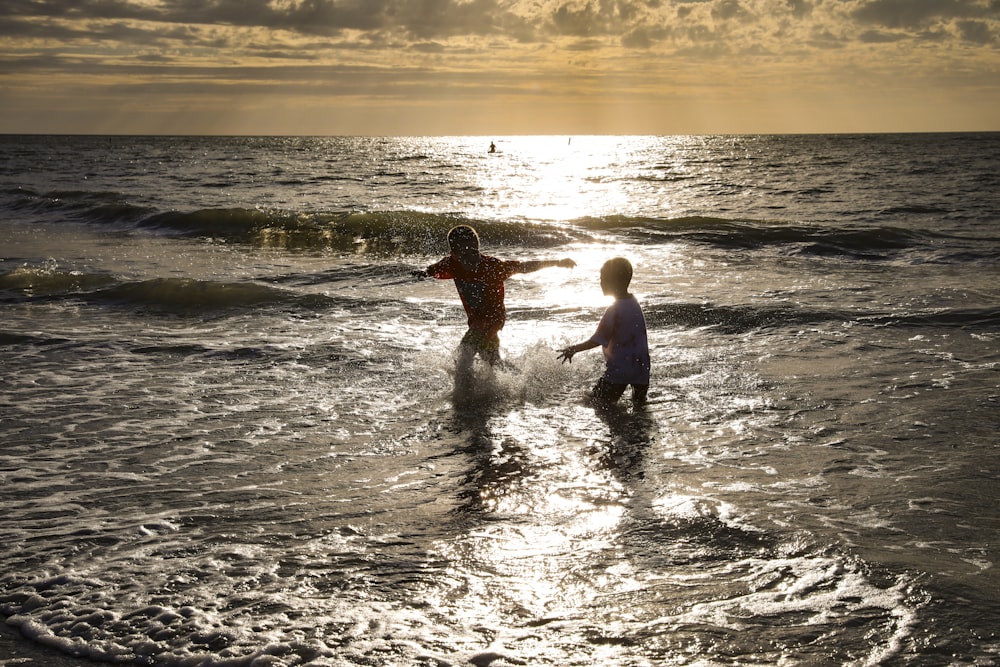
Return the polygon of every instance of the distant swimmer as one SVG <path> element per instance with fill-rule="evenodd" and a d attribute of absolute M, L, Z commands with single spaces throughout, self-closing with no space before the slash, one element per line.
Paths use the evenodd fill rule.
<path fill-rule="evenodd" d="M 489 153 L 495 153 L 496 151 L 496 147 L 494 142 L 491 142 L 489 150 Z"/>

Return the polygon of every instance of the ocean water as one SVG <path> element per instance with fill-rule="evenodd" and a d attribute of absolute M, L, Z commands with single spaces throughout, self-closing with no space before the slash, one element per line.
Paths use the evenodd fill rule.
<path fill-rule="evenodd" d="M 165 666 L 544 665 L 1000 665 L 1000 134 L 838 136 L 327 138 L 0 136 L 0 544 L 0 666 L 98 663 Z M 488 254 L 517 259 L 573 258 L 578 266 L 517 276 L 508 283 L 503 370 L 477 367 L 475 386 L 455 390 L 453 352 L 466 327 L 454 285 L 409 275 L 446 254 L 445 233 L 457 222 L 476 226 Z M 596 410 L 583 396 L 602 371 L 598 350 L 560 365 L 555 350 L 589 337 L 608 302 L 597 284 L 600 264 L 618 254 L 636 265 L 632 288 L 646 312 L 653 364 L 649 405 Z"/>

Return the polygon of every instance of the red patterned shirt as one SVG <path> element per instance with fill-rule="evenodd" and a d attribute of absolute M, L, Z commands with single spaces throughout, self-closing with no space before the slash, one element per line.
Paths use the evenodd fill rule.
<path fill-rule="evenodd" d="M 428 274 L 437 279 L 453 279 L 467 315 L 469 328 L 488 336 L 496 334 L 505 324 L 504 282 L 514 274 L 523 272 L 522 262 L 514 260 L 501 260 L 493 256 L 481 255 L 478 265 L 472 270 L 465 269 L 453 256 L 450 255 L 426 269 Z"/>

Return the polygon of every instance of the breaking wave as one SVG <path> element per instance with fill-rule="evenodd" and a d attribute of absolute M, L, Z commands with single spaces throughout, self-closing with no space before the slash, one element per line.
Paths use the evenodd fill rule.
<path fill-rule="evenodd" d="M 580 218 L 561 223 L 524 220 L 481 220 L 462 214 L 404 210 L 379 210 L 304 211 L 243 207 L 202 209 L 191 211 L 165 211 L 129 204 L 117 192 L 67 191 L 40 193 L 20 188 L 3 192 L 11 209 L 40 221 L 67 220 L 134 233 L 154 234 L 271 249 L 380 255 L 437 255 L 446 249 L 446 231 L 458 224 L 472 224 L 488 246 L 545 249 L 574 243 L 621 242 L 648 244 L 690 244 L 730 250 L 755 250 L 773 248 L 792 254 L 841 257 L 860 260 L 893 259 L 903 253 L 918 251 L 923 256 L 912 261 L 939 263 L 997 260 L 997 244 L 985 239 L 886 225 L 847 226 L 696 216 L 666 218 L 618 215 Z M 943 256 L 937 251 L 941 244 L 960 251 Z"/>
<path fill-rule="evenodd" d="M 322 310 L 350 304 L 349 299 L 318 294 L 305 294 L 270 286 L 247 282 L 208 281 L 185 278 L 161 278 L 139 281 L 115 282 L 113 278 L 101 275 L 78 275 L 67 272 L 25 269 L 18 269 L 6 274 L 0 274 L 0 302 L 49 301 L 76 299 L 95 304 L 136 310 L 182 314 L 219 314 L 271 306 L 286 306 L 306 310 Z M 43 279 L 31 278 L 40 274 Z"/>

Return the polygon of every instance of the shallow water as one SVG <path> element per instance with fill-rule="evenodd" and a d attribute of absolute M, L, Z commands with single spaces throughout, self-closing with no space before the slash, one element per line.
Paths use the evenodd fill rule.
<path fill-rule="evenodd" d="M 93 138 L 14 140 L 3 174 L 2 357 L 0 612 L 28 643 L 100 661 L 163 665 L 631 665 L 994 664 L 1000 661 L 997 540 L 998 317 L 996 243 L 995 134 L 933 137 L 603 138 L 573 161 L 513 138 L 498 141 L 500 158 L 475 154 L 476 139 L 145 139 L 129 144 L 133 158 Z M 574 256 L 576 270 L 550 269 L 510 280 L 503 351 L 512 369 L 479 369 L 475 386 L 455 389 L 452 352 L 466 327 L 453 286 L 408 275 L 443 255 L 443 235 L 456 220 L 476 223 L 488 251 L 519 258 Z M 632 258 L 649 330 L 655 372 L 648 407 L 595 410 L 582 397 L 601 371 L 597 351 L 560 365 L 554 350 L 590 336 L 605 305 L 596 281 L 600 263 L 618 253 Z"/>

